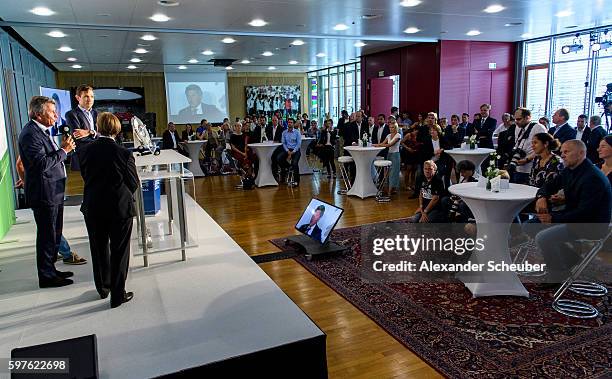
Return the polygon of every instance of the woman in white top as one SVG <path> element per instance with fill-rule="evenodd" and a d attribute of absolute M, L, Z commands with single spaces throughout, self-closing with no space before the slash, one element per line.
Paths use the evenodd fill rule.
<path fill-rule="evenodd" d="M 382 143 L 376 144 L 373 146 L 388 148 L 388 158 L 392 163 L 390 171 L 389 184 L 393 194 L 399 189 L 400 160 L 401 162 L 399 150 L 401 137 L 398 131 L 398 125 L 396 121 L 389 122 L 390 133 Z"/>

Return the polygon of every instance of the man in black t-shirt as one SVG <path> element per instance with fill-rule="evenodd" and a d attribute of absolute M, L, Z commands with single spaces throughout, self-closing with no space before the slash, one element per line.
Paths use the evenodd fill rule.
<path fill-rule="evenodd" d="M 446 218 L 444 211 L 441 206 L 441 199 L 445 193 L 444 185 L 442 179 L 436 175 L 437 169 L 435 162 L 429 160 L 424 162 L 423 167 L 423 179 L 421 182 L 419 190 L 419 207 L 414 215 L 410 219 L 411 222 L 418 223 L 435 223 L 444 222 Z"/>

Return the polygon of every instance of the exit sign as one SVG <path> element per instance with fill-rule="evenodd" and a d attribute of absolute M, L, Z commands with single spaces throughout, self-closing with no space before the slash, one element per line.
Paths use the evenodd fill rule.
<path fill-rule="evenodd" d="M 490 62 L 488 65 L 489 69 L 493 70 L 496 69 L 496 63 L 494 62 Z"/>
<path fill-rule="evenodd" d="M 378 73 L 378 77 L 384 77 L 385 75 L 385 71 L 383 70 L 384 71 L 379 71 Z"/>

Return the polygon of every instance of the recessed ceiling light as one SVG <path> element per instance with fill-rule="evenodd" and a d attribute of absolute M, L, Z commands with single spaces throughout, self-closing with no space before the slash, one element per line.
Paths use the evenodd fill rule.
<path fill-rule="evenodd" d="M 199 62 L 197 59 L 190 59 L 188 62 L 188 63 L 193 64 L 195 64 Z"/>
<path fill-rule="evenodd" d="M 294 60 L 292 60 L 288 62 L 289 64 L 294 65 L 298 64 L 298 61 Z"/>
<path fill-rule="evenodd" d="M 56 50 L 59 50 L 57 51 L 66 52 L 70 52 L 75 50 L 68 46 L 62 46 Z"/>
<path fill-rule="evenodd" d="M 261 19 L 254 19 L 248 24 L 254 27 L 262 27 L 268 24 L 267 23 L 267 22 Z"/>
<path fill-rule="evenodd" d="M 133 52 L 137 54 L 145 54 L 149 52 L 149 51 L 143 48 L 138 48 L 133 51 Z"/>
<path fill-rule="evenodd" d="M 98 17 L 109 17 L 112 15 L 108 13 L 99 13 L 95 15 Z"/>
<path fill-rule="evenodd" d="M 68 61 L 73 62 L 77 61 L 77 58 L 72 57 L 68 57 L 67 60 Z"/>
<path fill-rule="evenodd" d="M 73 64 L 75 65 L 70 66 L 75 69 L 79 69 L 83 67 L 82 66 L 78 64 Z"/>
<path fill-rule="evenodd" d="M 276 67 L 274 66 L 270 66 L 269 65 L 268 70 L 272 70 L 270 71 L 275 70 L 276 70 Z"/>
<path fill-rule="evenodd" d="M 418 5 L 423 1 L 417 0 L 403 0 L 400 4 L 401 6 L 406 7 L 413 7 Z"/>
<path fill-rule="evenodd" d="M 273 53 L 269 51 L 266 51 L 261 54 L 262 55 L 267 57 L 275 55 Z"/>
<path fill-rule="evenodd" d="M 134 65 L 130 65 L 125 68 L 132 70 L 137 68 L 138 67 Z"/>
<path fill-rule="evenodd" d="M 317 56 L 315 57 L 322 58 L 326 56 L 326 54 L 324 53 L 319 53 L 315 55 Z"/>
<path fill-rule="evenodd" d="M 382 15 L 372 14 L 366 14 L 361 16 L 361 18 L 365 20 L 370 20 L 378 18 L 382 17 L 380 16 Z"/>
<path fill-rule="evenodd" d="M 180 4 L 178 1 L 174 0 L 159 0 L 158 3 L 159 5 L 167 7 L 174 7 L 179 5 Z"/>
<path fill-rule="evenodd" d="M 133 58 L 129 60 L 131 61 L 129 62 L 135 63 L 139 63 L 143 61 L 139 58 Z"/>
<path fill-rule="evenodd" d="M 181 65 L 177 67 L 179 70 L 183 70 L 187 69 L 187 66 Z"/>
<path fill-rule="evenodd" d="M 109 36 L 110 35 L 100 34 L 102 35 L 97 35 L 97 37 L 102 38 L 108 38 Z"/>
<path fill-rule="evenodd" d="M 231 66 L 228 66 L 224 68 L 227 70 L 231 70 L 235 69 Z"/>
<path fill-rule="evenodd" d="M 532 37 L 532 34 L 530 33 L 525 33 L 521 35 L 521 38 L 528 38 Z"/>
<path fill-rule="evenodd" d="M 210 50 L 206 50 L 201 53 L 204 55 L 214 55 L 214 52 Z"/>
<path fill-rule="evenodd" d="M 573 15 L 574 12 L 570 10 L 563 10 L 556 13 L 556 17 L 562 18 L 563 17 L 567 17 Z"/>
<path fill-rule="evenodd" d="M 53 30 L 46 34 L 49 36 L 55 38 L 62 38 L 66 36 L 66 34 L 61 31 L 57 30 Z"/>
<path fill-rule="evenodd" d="M 507 27 L 519 26 L 523 24 L 522 22 L 510 22 L 512 23 L 507 23 L 503 25 Z"/>
<path fill-rule="evenodd" d="M 408 34 L 412 34 L 417 33 L 421 30 L 415 27 L 407 27 L 403 32 Z"/>
<path fill-rule="evenodd" d="M 291 44 L 295 46 L 299 46 L 304 45 L 304 41 L 297 39 L 295 40 L 294 40 Z"/>
<path fill-rule="evenodd" d="M 225 37 L 227 38 L 222 39 L 222 42 L 228 44 L 230 44 L 236 42 L 236 40 L 230 37 Z"/>
<path fill-rule="evenodd" d="M 484 9 L 483 12 L 490 13 L 497 13 L 502 11 L 506 8 L 505 7 L 499 4 L 493 4 Z"/>
<path fill-rule="evenodd" d="M 249 64 L 252 62 L 248 61 L 250 60 L 244 59 L 239 63 L 244 64 Z"/>
<path fill-rule="evenodd" d="M 41 16 L 50 16 L 54 14 L 55 14 L 55 12 L 48 8 L 44 7 L 36 7 L 32 9 L 31 8 L 30 12 L 36 15 Z"/>
<path fill-rule="evenodd" d="M 142 40 L 149 41 L 153 41 L 157 39 L 158 38 L 153 35 L 149 34 L 147 34 L 140 37 Z"/>
<path fill-rule="evenodd" d="M 333 29 L 337 31 L 343 31 L 349 29 L 349 26 L 345 24 L 341 23 L 334 26 Z"/>
<path fill-rule="evenodd" d="M 476 36 L 481 34 L 482 33 L 478 30 L 471 30 L 467 32 L 466 35 L 471 36 Z"/>
<path fill-rule="evenodd" d="M 367 44 L 363 43 L 365 42 L 359 41 L 355 43 L 354 42 L 354 47 L 360 48 L 365 46 Z"/>
<path fill-rule="evenodd" d="M 150 17 L 151 20 L 157 22 L 166 22 L 170 20 L 170 18 L 164 14 L 158 13 Z"/>

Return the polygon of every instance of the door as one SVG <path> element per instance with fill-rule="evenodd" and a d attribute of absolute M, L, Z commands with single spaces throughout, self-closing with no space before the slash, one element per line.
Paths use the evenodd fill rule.
<path fill-rule="evenodd" d="M 389 115 L 391 107 L 393 106 L 393 80 L 386 78 L 369 79 L 369 102 L 370 106 L 369 115 L 376 117 L 376 115 L 381 114 Z"/>

